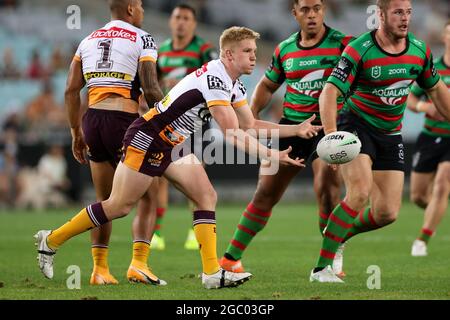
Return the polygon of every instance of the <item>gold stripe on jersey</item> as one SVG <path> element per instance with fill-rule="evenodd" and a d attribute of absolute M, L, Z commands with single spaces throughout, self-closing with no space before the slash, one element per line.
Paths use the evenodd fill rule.
<path fill-rule="evenodd" d="M 81 60 L 80 56 L 76 55 L 74 55 L 73 60 L 80 62 L 81 62 Z"/>
<path fill-rule="evenodd" d="M 230 101 L 224 100 L 212 100 L 207 102 L 207 106 L 208 108 L 214 106 L 231 106 Z"/>
<path fill-rule="evenodd" d="M 129 81 L 133 81 L 134 77 L 128 74 L 119 72 L 113 72 L 110 71 L 106 72 L 91 72 L 84 74 L 84 78 L 86 82 L 91 79 L 104 78 L 111 78 Z"/>
<path fill-rule="evenodd" d="M 126 165 L 130 168 L 136 171 L 139 171 L 144 160 L 145 155 L 146 151 L 140 150 L 132 146 L 128 146 L 126 150 L 124 162 L 125 166 Z"/>
<path fill-rule="evenodd" d="M 159 113 L 155 107 L 152 108 L 147 112 L 143 115 L 143 118 L 147 121 L 148 121 L 154 117 L 155 115 L 159 114 Z"/>
<path fill-rule="evenodd" d="M 146 57 L 141 57 L 139 60 L 139 62 L 148 61 L 155 63 L 156 63 L 156 59 L 150 56 L 144 56 Z"/>
<path fill-rule="evenodd" d="M 89 89 L 88 96 L 89 106 L 100 102 L 114 94 L 122 96 L 122 97 L 130 99 L 131 98 L 130 89 L 125 88 L 121 87 L 93 87 Z"/>
<path fill-rule="evenodd" d="M 234 103 L 232 103 L 233 108 L 239 108 L 244 106 L 248 104 L 247 100 L 245 99 L 238 102 Z"/>

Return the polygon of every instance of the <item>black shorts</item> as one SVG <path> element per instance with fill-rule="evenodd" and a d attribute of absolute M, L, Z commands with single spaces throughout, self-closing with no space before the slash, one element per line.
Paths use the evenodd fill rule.
<path fill-rule="evenodd" d="M 122 144 L 123 138 L 128 128 L 139 116 L 137 113 L 135 114 L 119 111 L 114 111 L 90 108 L 84 115 L 82 121 L 82 125 L 85 141 L 88 147 L 88 159 L 95 162 L 101 162 L 108 161 L 115 167 L 121 159 L 122 153 Z"/>
<path fill-rule="evenodd" d="M 362 145 L 360 153 L 369 155 L 372 160 L 372 170 L 388 170 L 405 171 L 405 153 L 403 141 L 401 134 L 395 135 L 386 134 L 379 131 L 366 122 L 361 118 L 351 112 L 347 111 L 342 116 L 341 122 L 338 126 L 338 130 L 350 132 L 358 136 Z"/>
<path fill-rule="evenodd" d="M 309 160 L 314 161 L 318 156 L 316 151 L 317 145 L 320 140 L 324 135 L 323 131 L 320 131 L 318 135 L 310 139 L 305 139 L 298 137 L 279 138 L 279 145 L 278 149 L 282 151 L 286 149 L 290 146 L 293 148 L 289 156 L 294 159 L 297 157 L 301 159 L 305 159 L 305 163 Z M 286 125 L 295 125 L 300 123 L 283 118 L 279 122 L 279 124 Z M 276 143 L 271 139 L 269 147 L 276 147 Z"/>
<path fill-rule="evenodd" d="M 450 161 L 450 137 L 438 137 L 429 135 L 422 132 L 419 136 L 415 147 L 415 151 L 413 156 L 412 167 L 412 171 L 417 172 L 426 173 L 430 173 L 436 171 L 438 166 L 440 162 Z"/>

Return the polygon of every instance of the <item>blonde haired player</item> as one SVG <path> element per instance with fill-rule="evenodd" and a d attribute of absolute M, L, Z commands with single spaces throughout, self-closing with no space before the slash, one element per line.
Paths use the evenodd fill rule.
<path fill-rule="evenodd" d="M 42 230 L 37 233 L 39 267 L 46 277 L 53 274 L 53 258 L 58 248 L 67 240 L 89 229 L 127 215 L 138 200 L 146 191 L 152 183 L 154 177 L 163 175 L 188 197 L 193 201 L 196 207 L 193 216 L 194 231 L 200 246 L 200 254 L 203 268 L 202 283 L 207 289 L 237 286 L 250 279 L 251 273 L 236 273 L 223 270 L 218 263 L 216 248 L 216 228 L 215 211 L 217 195 L 203 167 L 193 153 L 177 160 L 172 158 L 172 150 L 199 128 L 199 111 L 209 112 L 224 133 L 227 141 L 254 156 L 283 165 L 303 166 L 303 160 L 289 158 L 290 147 L 285 151 L 269 150 L 243 129 L 251 128 L 260 129 L 278 129 L 281 137 L 285 136 L 314 137 L 322 127 L 310 125 L 315 116 L 298 125 L 279 125 L 254 119 L 246 98 L 246 89 L 239 80 L 240 75 L 252 73 L 256 63 L 256 44 L 259 34 L 247 28 L 241 27 L 232 27 L 224 31 L 220 39 L 221 54 L 220 59 L 212 61 L 183 79 L 152 109 L 133 123 L 128 129 L 124 139 L 124 155 L 116 170 L 111 195 L 107 200 L 93 204 L 83 209 L 66 224 L 52 231 Z"/>

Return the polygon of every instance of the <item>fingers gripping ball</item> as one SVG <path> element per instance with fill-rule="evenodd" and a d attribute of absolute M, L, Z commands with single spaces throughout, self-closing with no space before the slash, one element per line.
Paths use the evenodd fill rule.
<path fill-rule="evenodd" d="M 326 162 L 330 164 L 343 164 L 351 161 L 360 153 L 361 147 L 361 143 L 358 137 L 350 132 L 344 131 L 336 131 L 325 136 L 320 140 L 317 146 L 316 150 L 319 157 Z"/>

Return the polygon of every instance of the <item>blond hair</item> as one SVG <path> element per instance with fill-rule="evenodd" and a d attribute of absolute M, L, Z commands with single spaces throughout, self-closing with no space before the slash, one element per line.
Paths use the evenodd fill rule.
<path fill-rule="evenodd" d="M 380 10 L 385 12 L 388 8 L 392 0 L 377 0 L 377 1 L 376 5 L 378 6 Z M 412 1 L 410 0 L 409 0 L 407 1 Z"/>
<path fill-rule="evenodd" d="M 250 29 L 245 27 L 241 27 L 233 26 L 223 31 L 223 32 L 220 38 L 220 50 L 221 52 L 227 47 L 240 41 L 249 39 L 256 40 L 260 39 L 260 34 Z"/>

